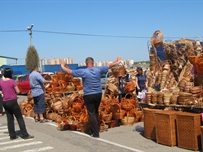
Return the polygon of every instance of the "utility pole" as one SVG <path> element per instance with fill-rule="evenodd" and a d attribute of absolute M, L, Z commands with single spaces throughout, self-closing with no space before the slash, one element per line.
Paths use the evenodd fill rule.
<path fill-rule="evenodd" d="M 32 29 L 34 25 L 34 23 L 33 25 L 32 23 L 30 27 L 26 27 L 28 28 L 26 29 L 30 31 L 29 36 L 30 34 L 30 46 L 32 46 Z"/>

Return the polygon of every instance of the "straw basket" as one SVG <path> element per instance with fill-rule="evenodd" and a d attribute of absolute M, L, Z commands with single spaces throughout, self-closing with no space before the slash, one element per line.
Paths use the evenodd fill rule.
<path fill-rule="evenodd" d="M 27 95 L 27 97 L 29 101 L 33 99 L 33 97 L 30 90 L 29 91 Z"/>
<path fill-rule="evenodd" d="M 194 94 L 197 94 L 202 92 L 202 86 L 194 86 L 190 88 L 190 92 Z"/>
<path fill-rule="evenodd" d="M 155 114 L 156 126 L 156 139 L 157 143 L 159 143 L 170 146 L 175 146 L 176 144 L 176 124 L 175 126 L 176 112 L 174 111 L 164 111 L 160 112 L 156 112 Z"/>
<path fill-rule="evenodd" d="M 128 93 L 134 91 L 136 88 L 135 83 L 132 81 L 131 81 L 126 84 L 128 85 L 125 85 L 124 90 Z"/>
<path fill-rule="evenodd" d="M 152 91 L 151 97 L 152 95 L 151 100 L 151 101 L 153 104 L 157 104 L 158 96 L 158 92 L 154 91 L 153 93 Z"/>
<path fill-rule="evenodd" d="M 113 67 L 112 66 L 111 70 L 114 76 L 117 78 L 121 76 L 125 75 L 126 71 L 125 67 L 123 66 L 125 65 L 118 65 Z"/>
<path fill-rule="evenodd" d="M 158 92 L 157 103 L 159 104 L 163 104 L 163 99 L 164 93 L 162 92 Z"/>
<path fill-rule="evenodd" d="M 169 105 L 170 103 L 170 99 L 173 94 L 171 91 L 166 91 L 168 92 L 164 92 L 164 103 L 165 105 Z"/>
<path fill-rule="evenodd" d="M 90 124 L 91 123 L 88 122 L 84 123 L 80 124 L 81 129 L 80 127 L 81 131 L 81 132 L 86 133 L 88 133 L 90 130 Z"/>
<path fill-rule="evenodd" d="M 112 92 L 115 93 L 119 92 L 118 91 L 118 87 L 115 85 L 111 83 L 108 83 L 107 85 L 107 89 Z"/>
<path fill-rule="evenodd" d="M 152 98 L 151 94 L 153 93 L 150 92 L 146 92 L 146 103 L 149 104 L 151 103 L 151 98 Z"/>
<path fill-rule="evenodd" d="M 170 99 L 170 103 L 174 105 L 176 105 L 178 100 L 178 96 L 180 95 L 177 94 L 173 94 Z"/>
<path fill-rule="evenodd" d="M 155 47 L 163 44 L 163 35 L 162 31 L 158 30 L 156 30 L 153 34 L 150 40 L 151 45 Z"/>
<path fill-rule="evenodd" d="M 183 92 L 179 92 L 178 100 L 178 104 L 183 105 L 187 105 L 189 101 L 190 102 L 194 100 L 192 94 L 191 93 Z"/>
<path fill-rule="evenodd" d="M 197 150 L 201 149 L 201 133 L 200 129 L 201 123 L 201 115 L 199 114 L 185 112 L 181 112 L 176 114 L 177 130 L 178 147 L 184 148 L 197 151 Z"/>
<path fill-rule="evenodd" d="M 111 121 L 112 117 L 112 113 L 108 113 L 110 114 L 103 114 L 103 116 L 102 116 L 104 121 L 106 122 Z"/>
<path fill-rule="evenodd" d="M 125 116 L 121 121 L 122 123 L 122 125 L 127 126 L 132 126 L 134 123 L 134 119 L 136 118 L 132 117 Z"/>

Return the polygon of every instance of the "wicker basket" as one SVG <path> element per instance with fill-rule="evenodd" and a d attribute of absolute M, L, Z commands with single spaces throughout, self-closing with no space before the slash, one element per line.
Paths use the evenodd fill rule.
<path fill-rule="evenodd" d="M 124 89 L 127 93 L 132 92 L 136 89 L 135 83 L 132 81 L 130 83 L 129 81 L 127 85 L 125 85 Z"/>
<path fill-rule="evenodd" d="M 159 111 L 161 110 L 155 109 L 144 108 L 143 110 L 144 118 L 144 136 L 149 139 L 156 139 L 155 120 L 155 112 Z"/>
<path fill-rule="evenodd" d="M 151 94 L 153 93 L 150 92 L 146 92 L 146 103 L 149 104 L 151 103 L 151 98 L 152 98 Z"/>
<path fill-rule="evenodd" d="M 125 65 L 117 65 L 119 66 L 115 66 L 111 68 L 113 75 L 117 78 L 121 76 L 125 75 L 126 70 L 124 66 Z"/>
<path fill-rule="evenodd" d="M 86 133 L 88 133 L 89 132 L 91 127 L 90 128 L 90 123 L 88 122 L 84 123 L 83 122 L 80 126 L 81 128 L 81 132 Z"/>
<path fill-rule="evenodd" d="M 157 112 L 155 113 L 156 127 L 156 139 L 157 143 L 159 143 L 170 146 L 175 146 L 177 142 L 176 141 L 176 126 L 175 122 L 176 116 L 176 111 L 163 111 L 161 112 Z"/>
<path fill-rule="evenodd" d="M 134 123 L 135 118 L 134 117 L 130 117 L 126 116 L 121 120 L 123 126 L 132 126 Z"/>
<path fill-rule="evenodd" d="M 176 114 L 177 128 L 177 133 L 178 147 L 184 148 L 192 150 L 197 150 L 201 149 L 201 134 L 200 130 L 201 122 L 201 115 L 199 114 L 189 113 L 185 112 L 181 112 Z"/>

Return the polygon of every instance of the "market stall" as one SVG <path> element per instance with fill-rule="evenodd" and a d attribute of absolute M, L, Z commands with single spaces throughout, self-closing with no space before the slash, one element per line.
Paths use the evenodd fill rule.
<path fill-rule="evenodd" d="M 163 33 L 160 31 L 155 32 L 156 36 L 153 35 L 151 41 L 151 47 L 149 49 L 150 67 L 150 71 L 148 71 L 149 87 L 146 93 L 146 97 L 141 104 L 143 108 L 144 118 L 145 137 L 154 140 L 158 143 L 170 146 L 176 146 L 192 150 L 201 150 L 201 130 L 200 130 L 202 123 L 201 118 L 201 114 L 203 111 L 203 100 L 202 79 L 203 70 L 201 65 L 202 55 L 202 47 L 199 41 L 183 38 L 179 40 L 171 42 L 163 42 Z M 161 60 L 157 54 L 157 48 L 162 46 L 165 59 Z"/>
<path fill-rule="evenodd" d="M 52 80 L 53 83 L 45 85 L 45 90 L 46 112 L 46 118 L 56 122 L 58 126 L 58 130 L 79 130 L 83 132 L 87 132 L 90 128 L 88 121 L 88 115 L 87 110 L 84 104 L 83 93 L 83 88 L 81 80 L 78 78 L 74 78 L 70 75 L 66 74 L 63 72 L 57 72 L 52 75 L 46 75 L 45 78 L 47 80 Z M 137 101 L 137 97 L 134 93 L 131 98 L 123 98 L 123 102 L 119 103 L 117 93 L 117 86 L 115 86 L 116 80 L 115 76 L 111 75 L 109 80 L 115 80 L 115 83 L 108 82 L 99 108 L 99 114 L 100 132 L 109 130 L 107 128 L 113 128 L 119 125 L 117 124 L 128 126 L 132 125 L 137 122 L 142 120 L 142 111 Z M 23 115 L 27 116 L 34 117 L 33 104 L 33 100 L 31 94 L 32 93 L 28 93 L 28 100 L 20 102 L 20 107 Z M 127 89 L 130 92 L 135 90 L 135 86 L 131 91 L 130 85 Z"/>

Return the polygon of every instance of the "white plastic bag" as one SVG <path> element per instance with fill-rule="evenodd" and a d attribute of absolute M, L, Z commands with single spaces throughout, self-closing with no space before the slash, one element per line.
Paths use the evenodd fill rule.
<path fill-rule="evenodd" d="M 147 90 L 143 90 L 140 92 L 138 92 L 138 96 L 136 96 L 140 99 L 145 100 L 146 96 L 146 94 Z"/>

